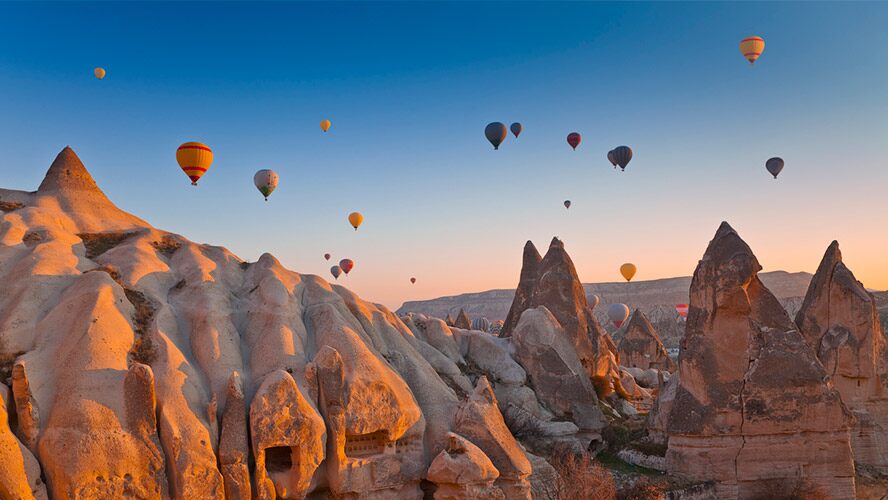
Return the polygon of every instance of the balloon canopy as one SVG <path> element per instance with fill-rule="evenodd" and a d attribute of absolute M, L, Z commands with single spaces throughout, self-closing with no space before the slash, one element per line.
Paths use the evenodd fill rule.
<path fill-rule="evenodd" d="M 571 132 L 567 137 L 567 142 L 575 151 L 582 140 L 581 134 L 575 132 Z"/>
<path fill-rule="evenodd" d="M 515 122 L 510 125 L 510 129 L 513 134 L 517 139 L 523 130 L 523 126 L 521 123 Z"/>
<path fill-rule="evenodd" d="M 359 212 L 353 212 L 349 214 L 348 219 L 349 222 L 356 231 L 360 225 L 361 225 L 364 219 L 363 215 Z"/>
<path fill-rule="evenodd" d="M 184 173 L 191 179 L 193 185 L 197 186 L 197 181 L 207 172 L 213 161 L 213 153 L 211 149 L 204 144 L 197 142 L 186 142 L 179 146 L 176 153 L 176 159 Z"/>
<path fill-rule="evenodd" d="M 620 303 L 616 303 L 608 305 L 607 313 L 609 320 L 618 328 L 620 328 L 622 324 L 629 316 L 629 309 L 627 305 Z"/>
<path fill-rule="evenodd" d="M 766 164 L 766 168 L 773 176 L 775 180 L 784 167 L 784 160 L 778 157 L 774 157 L 767 160 Z"/>
<path fill-rule="evenodd" d="M 635 265 L 631 263 L 624 263 L 620 268 L 620 273 L 628 283 L 633 278 L 637 271 L 637 269 Z"/>
<path fill-rule="evenodd" d="M 276 189 L 279 181 L 279 176 L 275 171 L 268 169 L 264 169 L 257 171 L 254 175 L 254 184 L 267 201 L 272 192 Z"/>
<path fill-rule="evenodd" d="M 493 146 L 496 151 L 499 147 L 506 138 L 508 131 L 505 124 L 498 122 L 492 122 L 487 125 L 484 132 L 487 139 Z"/>
<path fill-rule="evenodd" d="M 322 132 L 327 132 L 330 128 L 332 124 L 330 120 L 325 119 L 320 122 L 320 128 L 324 131 Z"/>
<path fill-rule="evenodd" d="M 352 270 L 354 266 L 354 262 L 350 259 L 342 259 L 339 264 L 339 266 L 343 272 L 347 275 Z"/>
<path fill-rule="evenodd" d="M 106 71 L 102 68 L 97 66 L 94 70 L 94 74 L 96 78 L 100 80 L 104 78 L 106 75 Z"/>
<path fill-rule="evenodd" d="M 748 61 L 752 64 L 759 58 L 763 51 L 765 46 L 765 43 L 763 38 L 759 36 L 752 36 L 742 39 L 739 45 L 739 50 Z"/>

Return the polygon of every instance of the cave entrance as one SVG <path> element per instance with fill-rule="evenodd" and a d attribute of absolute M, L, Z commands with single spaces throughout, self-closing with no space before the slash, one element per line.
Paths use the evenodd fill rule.
<path fill-rule="evenodd" d="M 292 448 L 284 446 L 282 447 L 270 447 L 265 450 L 266 468 L 269 472 L 288 471 L 292 468 Z"/>

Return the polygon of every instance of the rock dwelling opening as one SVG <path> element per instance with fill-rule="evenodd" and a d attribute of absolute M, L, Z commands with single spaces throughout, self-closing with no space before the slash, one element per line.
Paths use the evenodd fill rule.
<path fill-rule="evenodd" d="M 288 471 L 293 467 L 292 458 L 292 451 L 291 447 L 282 446 L 280 447 L 270 447 L 265 450 L 266 460 L 266 468 L 269 472 Z"/>

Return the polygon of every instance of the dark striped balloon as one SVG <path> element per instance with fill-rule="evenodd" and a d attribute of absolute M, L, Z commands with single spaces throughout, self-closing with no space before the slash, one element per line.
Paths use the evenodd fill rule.
<path fill-rule="evenodd" d="M 773 176 L 775 180 L 779 174 L 782 170 L 784 166 L 784 160 L 778 157 L 774 157 L 767 160 L 766 164 L 766 168 Z"/>
<path fill-rule="evenodd" d="M 619 146 L 613 150 L 613 154 L 614 160 L 621 168 L 623 171 L 633 157 L 633 153 L 632 149 L 627 146 Z"/>
<path fill-rule="evenodd" d="M 489 142 L 493 145 L 495 150 L 498 150 L 499 145 L 504 141 L 507 136 L 508 132 L 506 125 L 500 122 L 492 122 L 487 125 L 485 129 L 485 136 Z"/>
<path fill-rule="evenodd" d="M 612 150 L 608 152 L 607 157 L 609 161 L 612 165 L 615 169 L 617 165 L 616 159 L 615 161 L 614 156 L 613 150 Z"/>

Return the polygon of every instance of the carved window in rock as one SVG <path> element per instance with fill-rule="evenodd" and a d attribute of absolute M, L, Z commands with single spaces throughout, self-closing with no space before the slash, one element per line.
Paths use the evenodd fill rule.
<path fill-rule="evenodd" d="M 292 467 L 292 455 L 293 451 L 291 447 L 283 446 L 279 447 L 272 447 L 265 449 L 265 458 L 266 468 L 269 472 L 280 471 L 289 471 Z"/>
<path fill-rule="evenodd" d="M 382 454 L 390 453 L 394 453 L 395 449 L 395 442 L 389 440 L 387 431 L 379 431 L 371 433 L 358 435 L 346 435 L 345 453 L 349 457 L 365 457 Z"/>

